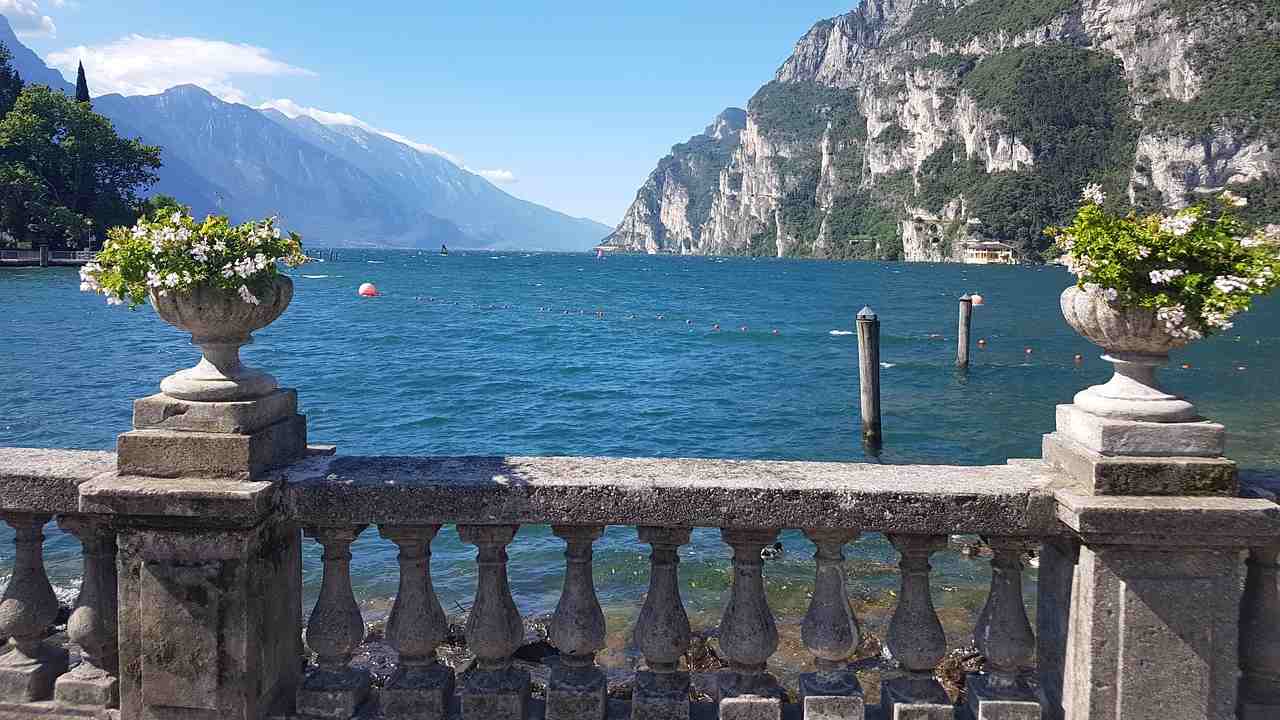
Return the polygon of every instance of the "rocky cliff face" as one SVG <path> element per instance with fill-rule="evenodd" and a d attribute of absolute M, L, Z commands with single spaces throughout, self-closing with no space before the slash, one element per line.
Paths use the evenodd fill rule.
<path fill-rule="evenodd" d="M 1003 240 L 1031 259 L 1044 247 L 1042 227 L 1066 219 L 1084 183 L 1101 181 L 1113 195 L 1146 207 L 1184 204 L 1197 189 L 1270 181 L 1280 169 L 1275 149 L 1280 133 L 1280 85 L 1266 92 L 1269 82 L 1280 82 L 1280 72 L 1258 77 L 1249 70 L 1261 63 L 1275 65 L 1280 9 L 1278 0 L 1228 0 L 1212 5 L 1185 0 L 866 0 L 855 12 L 814 25 L 771 81 L 753 98 L 745 114 L 734 110 L 661 162 L 608 243 L 637 251 L 942 261 L 961 258 L 964 241 L 979 238 Z M 1263 94 L 1245 89 L 1261 82 Z"/>

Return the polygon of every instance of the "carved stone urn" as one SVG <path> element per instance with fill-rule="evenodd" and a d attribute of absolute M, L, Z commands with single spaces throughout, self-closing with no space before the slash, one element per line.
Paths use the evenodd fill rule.
<path fill-rule="evenodd" d="M 269 325 L 281 316 L 293 298 L 293 284 L 289 276 L 277 275 L 270 286 L 257 292 L 259 304 L 246 303 L 235 291 L 203 286 L 179 293 L 170 292 L 161 297 L 153 290 L 149 299 L 160 317 L 168 323 L 191 334 L 193 343 L 201 348 L 202 358 L 197 365 L 166 377 L 159 386 L 165 395 L 180 400 L 200 402 L 232 402 L 259 399 L 275 391 L 279 385 L 272 375 L 243 365 L 239 355 L 240 347 L 252 343 L 252 333 Z"/>
<path fill-rule="evenodd" d="M 1170 423 L 1193 422 L 1199 419 L 1194 406 L 1183 398 L 1166 392 L 1159 387 L 1156 371 L 1169 362 L 1169 352 L 1189 344 L 1188 340 L 1173 337 L 1159 320 L 1154 310 L 1112 303 L 1099 289 L 1086 290 L 1073 286 L 1061 293 L 1061 308 L 1066 321 L 1078 333 L 1104 349 L 1102 358 L 1114 365 L 1114 375 L 1107 383 L 1091 387 L 1077 394 L 1073 400 L 1077 407 L 1096 416 L 1119 420 Z"/>

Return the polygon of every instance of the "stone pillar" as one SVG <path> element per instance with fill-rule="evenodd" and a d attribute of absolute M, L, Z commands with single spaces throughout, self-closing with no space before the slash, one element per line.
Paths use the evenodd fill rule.
<path fill-rule="evenodd" d="M 515 525 L 460 525 L 457 530 L 463 541 L 477 546 L 479 573 L 476 597 L 467 621 L 466 634 L 469 648 L 477 657 L 475 669 L 468 674 L 462 694 L 462 717 L 466 720 L 523 720 L 528 708 L 531 680 L 528 672 L 512 667 L 512 655 L 518 649 L 523 638 L 523 622 L 510 591 L 507 575 L 507 548 L 519 528 Z"/>
<path fill-rule="evenodd" d="M 306 628 L 306 644 L 317 656 L 316 668 L 308 673 L 297 695 L 297 713 L 303 716 L 344 720 L 353 716 L 369 694 L 372 680 L 368 671 L 350 667 L 351 657 L 365 638 L 365 626 L 353 593 L 350 577 L 351 544 L 366 526 L 308 527 L 304 532 L 322 545 L 323 576 L 320 591 Z"/>
<path fill-rule="evenodd" d="M 688 720 L 690 711 L 689 694 L 689 672 L 680 670 L 680 661 L 689 648 L 691 640 L 691 628 L 679 591 L 678 570 L 678 547 L 690 543 L 691 531 L 687 528 L 642 527 L 638 528 L 639 540 L 652 546 L 649 586 L 634 632 L 637 644 L 643 655 L 648 669 L 638 673 L 632 703 L 632 720 Z"/>
<path fill-rule="evenodd" d="M 603 526 L 553 526 L 553 533 L 566 541 L 566 569 L 562 593 L 552 620 L 549 640 L 560 650 L 559 663 L 553 668 L 547 692 L 546 720 L 603 720 L 607 711 L 607 682 L 604 674 L 595 664 L 595 653 L 605 647 L 605 619 L 595 591 L 592 573 L 592 545 L 603 533 Z"/>
<path fill-rule="evenodd" d="M 78 515 L 59 517 L 59 526 L 78 537 L 82 545 L 83 577 L 75 608 L 67 623 L 67 635 L 81 650 L 81 663 L 56 681 L 54 696 L 58 702 L 71 705 L 113 708 L 118 706 L 119 690 L 118 672 L 119 664 L 117 619 L 118 615 L 115 529 L 104 519 Z"/>
<path fill-rule="evenodd" d="M 1250 552 L 1243 600 L 1241 606 L 1240 637 L 1240 666 L 1242 672 L 1239 695 L 1239 720 L 1266 720 L 1280 717 L 1280 544 L 1253 548 Z"/>
<path fill-rule="evenodd" d="M 824 720 L 863 720 L 865 713 L 863 692 L 855 673 L 847 666 L 860 642 L 859 627 L 849 602 L 844 562 L 843 546 L 857 539 L 860 534 L 857 530 L 806 530 L 806 535 L 816 544 L 815 561 L 816 565 L 814 594 L 802 625 L 802 641 L 815 658 L 816 672 L 800 675 L 799 690 L 806 717 Z"/>
<path fill-rule="evenodd" d="M 81 487 L 82 506 L 89 500 L 99 509 L 116 502 L 120 510 L 133 507 L 144 524 L 132 525 L 133 517 L 117 516 L 120 679 L 120 717 L 138 720 L 250 720 L 292 712 L 303 663 L 301 641 L 301 537 L 296 525 L 274 514 L 240 516 L 227 497 L 245 498 L 245 483 L 235 483 L 236 491 L 211 492 L 213 485 L 203 485 L 203 496 L 184 484 L 193 507 L 218 507 L 227 526 L 215 527 L 213 517 L 163 517 L 161 505 L 173 510 L 181 489 L 150 481 L 127 481 L 96 488 L 89 499 Z M 269 498 L 275 491 L 268 485 L 255 490 Z M 269 505 L 261 495 L 252 503 L 261 507 Z"/>
<path fill-rule="evenodd" d="M 396 669 L 379 694 L 383 716 L 389 720 L 445 720 L 456 683 L 453 671 L 437 661 L 436 650 L 445 637 L 447 620 L 432 585 L 430 569 L 430 544 L 441 526 L 383 526 L 379 529 L 381 536 L 395 542 L 399 549 L 399 588 L 386 627 L 386 638 L 399 655 Z"/>
<path fill-rule="evenodd" d="M 761 551 L 776 540 L 778 530 L 723 529 L 721 538 L 733 548 L 734 572 L 730 598 L 724 612 L 721 624 L 720 647 L 729 662 L 729 669 L 720 673 L 716 681 L 721 719 L 726 720 L 780 720 L 782 691 L 776 680 L 766 669 L 767 661 L 778 648 L 778 635 L 774 619 L 768 605 L 763 582 Z"/>
<path fill-rule="evenodd" d="M 1003 720 L 1041 720 L 1040 704 L 1033 692 L 1027 676 L 1035 661 L 1035 637 L 1026 613 L 1022 592 L 1022 554 L 1037 544 L 1032 541 L 1016 537 L 993 536 L 986 538 L 993 551 L 991 585 L 987 600 L 975 629 L 975 644 L 986 660 L 984 672 L 969 674 L 966 681 L 968 711 L 977 719 L 996 718 Z"/>
<path fill-rule="evenodd" d="M 882 683 L 882 706 L 887 717 L 917 720 L 951 720 L 954 710 L 948 697 L 932 673 L 946 652 L 945 635 L 931 598 L 929 556 L 946 547 L 946 536 L 908 535 L 890 535 L 889 539 L 900 554 L 901 587 L 897 605 L 892 616 L 886 639 L 887 650 L 905 673 Z"/>
<path fill-rule="evenodd" d="M 0 701 L 22 703 L 49 699 L 52 695 L 56 679 L 68 670 L 68 655 L 65 649 L 51 645 L 43 640 L 58 614 L 58 602 L 47 577 L 43 562 L 43 527 L 50 519 L 49 515 L 15 512 L 7 512 L 0 515 L 15 531 L 15 552 L 13 573 L 0 601 L 0 637 L 12 638 L 14 648 L 0 657 Z"/>

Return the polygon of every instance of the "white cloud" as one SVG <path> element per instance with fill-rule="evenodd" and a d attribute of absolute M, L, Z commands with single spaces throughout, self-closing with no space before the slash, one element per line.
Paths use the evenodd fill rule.
<path fill-rule="evenodd" d="M 255 76 L 305 76 L 315 74 L 272 57 L 269 50 L 251 45 L 191 37 L 153 37 L 130 35 L 105 45 L 72 47 L 49 55 L 48 63 L 70 76 L 74 76 L 77 63 L 83 61 L 91 81 L 90 86 L 95 94 L 154 95 L 181 84 L 195 84 L 230 102 L 245 102 L 245 95 L 235 84 L 236 77 Z"/>
<path fill-rule="evenodd" d="M 492 169 L 490 170 L 480 170 L 475 173 L 496 184 L 513 184 L 517 182 L 517 178 L 512 171 L 505 169 Z"/>
<path fill-rule="evenodd" d="M 56 27 L 52 18 L 42 12 L 36 0 L 0 0 L 0 13 L 8 19 L 16 34 L 20 37 L 56 37 Z M 65 0 L 54 0 L 55 7 L 63 7 Z"/>

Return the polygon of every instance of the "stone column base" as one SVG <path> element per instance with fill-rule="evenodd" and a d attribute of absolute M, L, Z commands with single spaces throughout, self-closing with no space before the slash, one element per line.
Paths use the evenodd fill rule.
<path fill-rule="evenodd" d="M 801 674 L 799 678 L 799 693 L 804 709 L 804 717 L 808 720 L 863 720 L 865 716 L 865 701 L 863 691 L 854 672 L 848 670 L 839 672 L 821 672 Z"/>
<path fill-rule="evenodd" d="M 161 429 L 132 430 L 117 437 L 118 474 L 164 478 L 183 477 L 253 479 L 273 468 L 283 466 L 302 458 L 306 451 L 306 418 L 296 414 L 249 434 L 202 432 Z"/>
<path fill-rule="evenodd" d="M 348 668 L 340 672 L 316 672 L 308 674 L 296 695 L 296 715 L 312 718 L 324 718 L 328 720 L 349 720 L 368 697 L 371 689 L 371 678 L 368 671 Z"/>
<path fill-rule="evenodd" d="M 892 678 L 882 683 L 881 696 L 881 705 L 885 717 L 891 720 L 953 720 L 955 709 L 942 687 L 932 676 L 923 674 Z"/>
<path fill-rule="evenodd" d="M 1197 496 L 1214 495 L 1235 496 L 1238 492 L 1237 465 L 1226 458 L 1192 457 L 1110 456 L 1099 453 L 1058 432 L 1044 435 L 1042 454 L 1044 460 L 1081 484 L 1092 495 L 1167 496 Z"/>
<path fill-rule="evenodd" d="M 546 709 L 545 716 L 547 720 L 603 720 L 607 712 L 607 681 L 603 672 L 597 668 L 571 669 L 558 668 L 552 672 L 546 696 Z"/>
<path fill-rule="evenodd" d="M 782 702 L 778 698 L 747 695 L 723 698 L 719 703 L 719 720 L 782 720 Z"/>
<path fill-rule="evenodd" d="M 381 690 L 379 696 L 383 716 L 388 720 L 444 720 L 449 715 L 449 704 L 456 688 L 453 670 L 438 663 L 427 666 L 398 667 Z"/>
<path fill-rule="evenodd" d="M 54 700 L 60 703 L 79 706 L 90 706 L 104 708 L 112 708 L 118 706 L 119 690 L 119 682 L 117 678 L 104 671 L 92 667 L 83 662 L 68 673 L 58 677 L 54 687 Z"/>
<path fill-rule="evenodd" d="M 524 720 L 529 704 L 531 678 L 527 671 L 509 668 L 503 670 L 473 670 L 467 678 L 462 694 L 462 720 Z"/>
<path fill-rule="evenodd" d="M 53 695 L 56 678 L 67 672 L 69 660 L 67 651 L 41 642 L 32 655 L 27 655 L 15 648 L 0 657 L 0 698 L 12 702 L 30 702 L 46 700 Z"/>
<path fill-rule="evenodd" d="M 1041 706 L 1030 691 L 1023 693 L 1002 693 L 994 691 L 988 685 L 988 676 L 975 673 L 966 676 L 967 698 L 964 713 L 969 720 L 1042 720 Z"/>
<path fill-rule="evenodd" d="M 687 672 L 656 673 L 649 671 L 642 671 L 637 674 L 633 693 L 631 715 L 631 720 L 688 720 L 690 713 L 689 691 L 690 677 Z"/>

